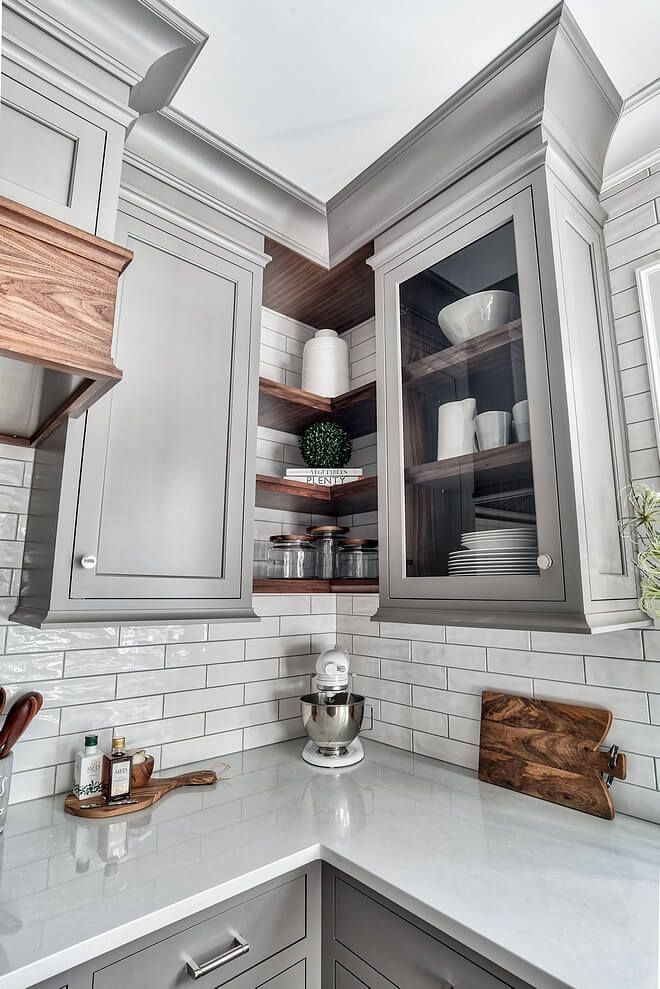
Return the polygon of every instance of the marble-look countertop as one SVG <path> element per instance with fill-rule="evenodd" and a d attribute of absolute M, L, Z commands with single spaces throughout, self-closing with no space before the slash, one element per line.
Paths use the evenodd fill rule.
<path fill-rule="evenodd" d="M 87 822 L 64 815 L 61 796 L 11 806 L 5 835 L 0 840 L 0 989 L 22 989 L 320 857 L 353 876 L 540 989 L 615 987 L 619 989 L 659 989 L 660 828 L 622 816 L 610 823 L 477 782 L 473 774 L 371 742 L 364 763 L 338 774 L 309 767 L 300 760 L 301 740 L 228 756 L 227 780 L 210 789 L 194 788 L 173 793 L 152 809 L 109 822 Z"/>

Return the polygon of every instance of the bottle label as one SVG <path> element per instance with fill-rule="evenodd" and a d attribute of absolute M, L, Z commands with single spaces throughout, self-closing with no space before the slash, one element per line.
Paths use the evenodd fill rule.
<path fill-rule="evenodd" d="M 101 794 L 103 790 L 102 777 L 102 754 L 81 757 L 76 763 L 74 771 L 74 784 L 73 791 L 75 796 L 82 800 Z"/>
<path fill-rule="evenodd" d="M 124 795 L 128 795 L 130 791 L 131 765 L 131 760 L 127 759 L 117 764 L 111 763 L 111 771 L 110 788 L 108 796 L 112 799 Z"/>

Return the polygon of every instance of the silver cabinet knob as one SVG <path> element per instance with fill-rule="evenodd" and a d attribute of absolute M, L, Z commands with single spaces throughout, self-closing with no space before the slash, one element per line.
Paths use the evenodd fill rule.
<path fill-rule="evenodd" d="M 537 565 L 540 570 L 547 570 L 551 568 L 553 564 L 553 560 L 551 556 L 547 554 L 542 554 L 537 557 Z"/>
<path fill-rule="evenodd" d="M 97 557 L 92 554 L 87 554 L 82 556 L 80 560 L 80 566 L 87 570 L 91 570 L 95 568 L 97 563 Z"/>

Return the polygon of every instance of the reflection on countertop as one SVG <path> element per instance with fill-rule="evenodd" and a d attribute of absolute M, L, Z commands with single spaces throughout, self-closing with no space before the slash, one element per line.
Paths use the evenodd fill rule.
<path fill-rule="evenodd" d="M 178 791 L 148 811 L 102 823 L 65 816 L 61 796 L 13 806 L 0 847 L 0 988 L 21 989 L 320 857 L 351 874 L 530 983 L 546 989 L 562 986 L 590 989 L 600 985 L 657 989 L 660 886 L 660 828 L 622 816 L 609 823 L 477 782 L 472 773 L 370 742 L 364 763 L 338 772 L 312 768 L 300 761 L 301 739 L 229 756 L 226 780 L 213 787 Z"/>

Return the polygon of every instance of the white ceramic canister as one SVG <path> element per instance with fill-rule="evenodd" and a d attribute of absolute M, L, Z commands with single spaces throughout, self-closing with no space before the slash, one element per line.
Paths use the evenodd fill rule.
<path fill-rule="evenodd" d="M 438 435 L 437 458 L 439 460 L 465 455 L 475 451 L 475 424 L 476 402 L 475 398 L 466 398 L 465 400 L 441 404 L 438 409 Z"/>
<path fill-rule="evenodd" d="M 334 397 L 348 391 L 350 387 L 348 343 L 332 329 L 320 329 L 305 345 L 303 350 L 302 389 L 326 397 Z"/>

